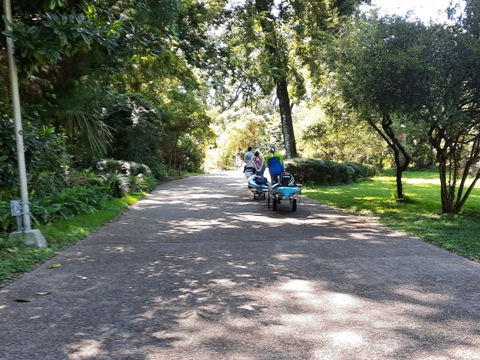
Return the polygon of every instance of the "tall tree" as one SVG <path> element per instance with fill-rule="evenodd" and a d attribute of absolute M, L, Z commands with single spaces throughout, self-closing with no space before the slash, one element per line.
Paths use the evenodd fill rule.
<path fill-rule="evenodd" d="M 34 108 L 36 117 L 40 117 L 46 125 L 53 124 L 65 130 L 73 142 L 84 147 L 86 152 L 99 154 L 105 153 L 108 130 L 99 119 L 94 107 L 96 90 L 102 75 L 116 62 L 125 57 L 132 40 L 122 41 L 128 31 L 122 19 L 113 12 L 107 13 L 103 10 L 104 3 L 97 9 L 94 2 L 53 0 L 36 2 L 20 1 L 13 3 L 13 14 L 12 31 L 4 33 L 15 41 L 22 102 L 25 109 Z"/>
<path fill-rule="evenodd" d="M 229 61 L 233 58 L 240 66 L 241 71 L 233 71 L 236 80 L 242 87 L 242 97 L 257 96 L 261 91 L 265 95 L 274 89 L 276 96 L 279 110 L 285 150 L 287 158 L 298 156 L 297 152 L 292 117 L 292 97 L 305 95 L 305 86 L 301 68 L 304 64 L 311 63 L 319 48 L 323 46 L 324 33 L 337 26 L 339 17 L 350 14 L 361 1 L 351 0 L 340 0 L 332 2 L 323 0 L 313 1 L 298 0 L 290 2 L 280 2 L 272 0 L 249 0 L 233 9 L 231 18 L 226 21 L 225 42 L 231 49 Z"/>
<path fill-rule="evenodd" d="M 369 114 L 375 115 L 387 129 L 394 129 L 392 120 L 413 121 L 416 127 L 423 129 L 435 151 L 440 176 L 442 209 L 444 213 L 459 213 L 480 177 L 480 171 L 473 166 L 480 160 L 480 73 L 475 63 L 480 55 L 480 38 L 460 22 L 452 25 L 411 23 L 397 18 L 372 19 L 358 25 L 337 53 L 338 57 L 334 61 L 338 84 L 346 101 L 361 112 L 368 122 Z M 400 198 L 399 174 L 405 167 L 397 162 L 397 191 Z M 473 170 L 473 182 L 466 181 Z"/>
<path fill-rule="evenodd" d="M 404 116 L 412 113 L 414 107 L 420 107 L 425 94 L 422 75 L 424 71 L 423 63 L 417 58 L 422 48 L 423 33 L 427 30 L 422 23 L 412 23 L 397 17 L 388 17 L 381 19 L 373 17 L 368 20 L 358 17 L 344 34 L 339 41 L 334 43 L 327 57 L 329 64 L 334 73 L 337 85 L 345 102 L 355 109 L 386 142 L 393 152 L 396 171 L 397 197 L 402 199 L 403 195 L 402 173 L 407 169 L 412 157 L 401 140 L 400 122 Z"/>
<path fill-rule="evenodd" d="M 14 3 L 12 31 L 5 34 L 14 38 L 20 73 L 22 101 L 27 109 L 33 108 L 46 124 L 55 124 L 59 131 L 65 131 L 77 148 L 84 143 L 82 151 L 94 156 L 106 153 L 109 130 L 102 121 L 101 103 L 112 91 L 140 92 L 159 97 L 160 91 L 167 92 L 180 86 L 191 91 L 197 86 L 193 72 L 187 66 L 179 44 L 188 42 L 187 37 L 202 32 L 187 26 L 181 33 L 178 26 L 184 16 L 179 11 L 195 13 L 189 9 L 198 5 L 195 1 L 167 0 L 158 1 L 150 0 L 131 1 L 127 0 L 78 0 L 74 1 L 52 0 L 35 2 L 19 0 Z M 0 59 L 5 56 L 0 51 Z"/>
<path fill-rule="evenodd" d="M 440 176 L 441 188 L 442 211 L 446 213 L 459 213 L 480 178 L 480 169 L 475 168 L 480 159 L 480 72 L 476 63 L 480 55 L 480 39 L 475 31 L 471 32 L 458 25 L 438 25 L 431 28 L 426 56 L 429 72 L 428 85 L 428 97 L 424 107 L 420 113 L 429 128 L 428 133 L 430 143 L 435 149 Z M 467 178 L 473 174 L 473 180 L 468 183 Z"/>
<path fill-rule="evenodd" d="M 274 0 L 255 0 L 255 8 L 258 14 L 260 24 L 264 34 L 264 46 L 267 56 L 267 64 L 270 70 L 269 72 L 273 79 L 275 86 L 279 109 L 285 149 L 287 158 L 297 157 L 297 153 L 294 133 L 290 99 L 287 80 L 288 62 L 288 52 L 286 40 L 275 25 L 277 18 L 273 15 L 274 4 Z"/>

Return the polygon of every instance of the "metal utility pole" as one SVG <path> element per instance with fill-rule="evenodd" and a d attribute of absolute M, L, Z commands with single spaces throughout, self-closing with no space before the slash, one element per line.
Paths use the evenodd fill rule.
<path fill-rule="evenodd" d="M 17 154 L 19 173 L 21 200 L 21 214 L 23 221 L 23 228 L 10 234 L 10 238 L 20 239 L 31 245 L 36 245 L 42 247 L 46 247 L 46 241 L 40 231 L 31 229 L 30 213 L 29 206 L 26 171 L 24 151 L 23 134 L 19 93 L 16 63 L 14 57 L 14 47 L 12 38 L 6 37 L 7 48 L 7 52 L 9 69 L 13 107 L 15 130 Z M 11 7 L 10 0 L 4 0 L 4 15 L 8 22 L 12 23 Z M 12 29 L 7 22 L 6 27 L 7 32 Z"/>

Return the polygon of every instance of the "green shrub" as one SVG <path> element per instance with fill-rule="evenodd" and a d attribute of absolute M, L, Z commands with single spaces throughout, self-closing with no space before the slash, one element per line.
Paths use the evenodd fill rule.
<path fill-rule="evenodd" d="M 117 160 L 111 159 L 102 160 L 97 162 L 97 169 L 102 173 L 113 173 L 117 172 L 125 176 L 135 176 L 141 174 L 145 175 L 149 175 L 153 174 L 149 166 L 142 164 L 130 161 Z"/>
<path fill-rule="evenodd" d="M 65 139 L 62 134 L 56 134 L 53 127 L 50 127 L 39 124 L 28 116 L 24 116 L 23 128 L 24 132 L 24 136 L 25 160 L 29 177 L 28 182 L 28 188 L 32 191 L 48 194 L 61 191 L 66 185 L 65 180 L 65 170 L 70 164 L 71 159 L 66 150 Z M 0 199 L 7 201 L 19 197 L 18 192 L 19 185 L 18 182 L 18 165 L 16 153 L 16 141 L 13 120 L 2 117 L 0 120 Z"/>
<path fill-rule="evenodd" d="M 103 173 L 101 183 L 106 188 L 108 193 L 115 197 L 122 198 L 129 192 L 147 192 L 152 190 L 156 186 L 157 182 L 149 166 L 140 163 L 118 160 L 109 159 L 107 160 L 102 160 L 97 163 L 97 170 Z"/>
<path fill-rule="evenodd" d="M 15 220 L 11 215 L 10 203 L 6 201 L 0 201 L 0 237 L 4 234 L 12 231 L 14 226 L 15 226 Z"/>
<path fill-rule="evenodd" d="M 124 175 L 128 175 L 130 168 L 130 167 L 129 163 L 121 160 L 109 159 L 104 159 L 106 160 L 102 160 L 97 163 L 97 168 L 100 172 L 105 174 L 112 173 L 119 173 Z"/>
<path fill-rule="evenodd" d="M 117 172 L 110 172 L 105 175 L 101 175 L 101 184 L 104 190 L 110 195 L 116 198 L 120 198 L 124 197 L 128 193 L 129 187 L 129 177 L 124 176 Z"/>
<path fill-rule="evenodd" d="M 69 186 L 64 176 L 59 176 L 58 173 L 46 172 L 42 172 L 37 174 L 35 182 L 31 187 L 31 197 L 38 198 L 52 195 L 62 191 Z"/>
<path fill-rule="evenodd" d="M 152 173 L 151 169 L 146 165 L 145 164 L 141 164 L 134 162 L 129 162 L 130 166 L 130 174 L 131 176 L 146 175 L 151 175 Z"/>
<path fill-rule="evenodd" d="M 129 186 L 129 191 L 132 192 L 149 192 L 153 190 L 157 185 L 157 180 L 152 176 L 154 175 L 148 175 L 138 174 L 138 175 L 130 177 Z"/>
<path fill-rule="evenodd" d="M 370 178 L 376 174 L 376 170 L 373 166 L 350 162 L 346 163 L 338 163 L 321 159 L 310 159 L 297 158 L 286 161 L 285 167 L 287 171 L 292 172 L 295 176 L 296 180 L 301 183 L 306 183 L 310 182 L 316 184 L 327 185 L 356 182 L 366 178 Z"/>
<path fill-rule="evenodd" d="M 165 161 L 164 155 L 161 150 L 162 145 L 166 143 L 167 135 L 166 124 L 169 124 L 171 120 L 171 114 L 155 106 L 151 101 L 140 94 L 135 93 L 123 94 L 119 94 L 113 93 L 108 100 L 102 107 L 104 108 L 102 120 L 109 126 L 117 130 L 113 132 L 108 152 L 108 156 L 115 159 L 122 159 L 148 165 L 156 178 L 161 178 L 163 175 L 163 165 Z M 175 143 L 169 143 L 167 148 L 173 148 Z"/>
<path fill-rule="evenodd" d="M 68 218 L 81 214 L 92 213 L 96 210 L 101 208 L 102 204 L 112 197 L 100 186 L 75 186 L 68 188 L 57 194 L 36 199 L 32 201 L 30 208 L 34 221 L 41 224 L 47 224 L 59 218 Z"/>

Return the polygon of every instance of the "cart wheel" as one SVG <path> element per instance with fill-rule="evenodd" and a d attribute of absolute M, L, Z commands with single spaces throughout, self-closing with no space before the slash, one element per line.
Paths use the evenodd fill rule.
<path fill-rule="evenodd" d="M 273 211 L 276 211 L 277 209 L 277 199 L 274 198 L 273 201 L 273 205 L 272 203 L 273 207 Z"/>
<path fill-rule="evenodd" d="M 294 213 L 297 209 L 297 201 L 298 200 L 294 199 L 292 201 L 292 210 Z"/>

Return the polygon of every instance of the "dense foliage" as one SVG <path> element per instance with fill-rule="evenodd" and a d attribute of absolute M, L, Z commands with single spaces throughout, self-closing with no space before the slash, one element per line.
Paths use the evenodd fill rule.
<path fill-rule="evenodd" d="M 397 175 L 397 196 L 402 197 L 401 173 L 410 165 L 412 157 L 406 145 L 406 137 L 418 139 L 417 144 L 428 142 L 432 147 L 439 169 L 441 184 L 442 212 L 459 212 L 480 177 L 475 165 L 480 161 L 479 102 L 480 77 L 474 63 L 480 54 L 480 40 L 459 23 L 453 24 L 433 24 L 427 25 L 407 21 L 398 17 L 380 18 L 373 17 L 357 19 L 333 46 L 328 58 L 329 65 L 334 72 L 335 81 L 345 102 L 353 109 L 379 133 L 394 152 Z M 468 175 L 473 175 L 473 181 L 467 184 Z"/>
<path fill-rule="evenodd" d="M 68 219 L 77 215 L 92 213 L 103 208 L 104 204 L 114 198 L 122 198 L 132 193 L 138 193 L 149 192 L 157 185 L 157 181 L 154 177 L 149 167 L 143 164 L 109 159 L 98 162 L 95 168 L 85 170 L 81 173 L 70 170 L 65 171 L 71 176 L 58 177 L 55 173 L 39 172 L 39 180 L 32 181 L 31 202 L 30 207 L 31 215 L 36 226 L 49 224 L 60 219 Z M 17 229 L 15 220 L 10 215 L 10 202 L 0 200 L 0 208 L 2 215 L 0 219 L 0 233 L 9 232 Z"/>
<path fill-rule="evenodd" d="M 325 185 L 344 184 L 359 181 L 373 177 L 377 173 L 377 169 L 374 166 L 351 162 L 339 163 L 326 160 L 316 159 L 309 159 L 296 158 L 288 160 L 285 164 L 286 170 L 293 173 L 297 181 L 301 183 L 308 183 L 320 185 Z"/>
<path fill-rule="evenodd" d="M 194 74 L 180 45 L 203 36 L 197 29 L 185 28 L 179 31 L 179 24 L 195 18 L 199 25 L 203 21 L 194 9 L 200 10 L 203 6 L 187 1 L 182 3 L 175 1 L 49 1 L 15 1 L 12 5 L 12 20 L 4 34 L 14 39 L 22 112 L 26 161 L 32 216 L 37 223 L 47 223 L 59 217 L 67 217 L 98 208 L 110 196 L 124 196 L 128 191 L 150 191 L 154 182 L 167 176 L 172 170 L 181 169 L 193 171 L 201 170 L 206 147 L 211 140 L 210 119 L 206 114 L 206 108 L 199 99 L 200 83 Z M 2 114 L 0 137 L 0 232 L 11 231 L 14 225 L 9 213 L 9 200 L 19 198 L 19 184 L 7 65 L 0 69 L 0 107 Z M 127 175 L 113 169 L 103 174 L 97 167 L 97 163 L 103 159 L 111 159 L 127 164 L 136 164 L 149 170 L 141 174 Z M 0 52 L 0 61 L 6 65 L 7 54 L 4 46 Z M 80 183 L 86 177 L 96 181 Z"/>

